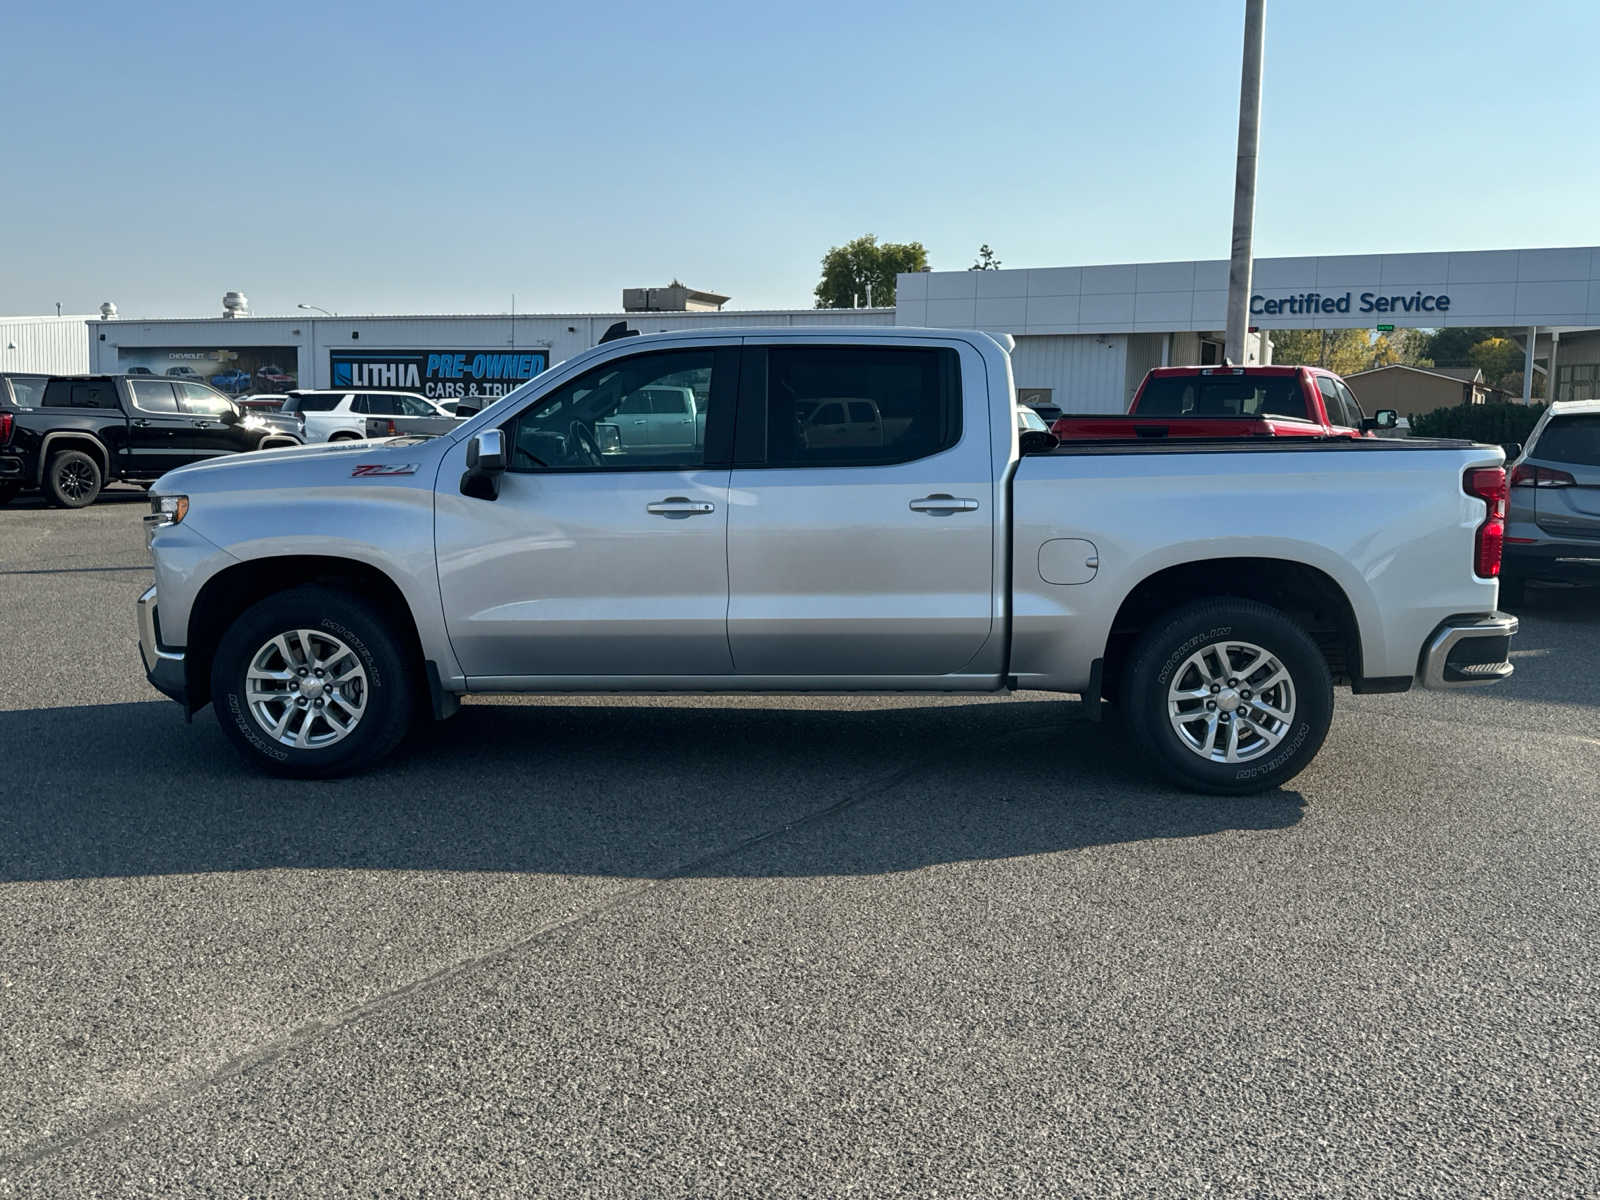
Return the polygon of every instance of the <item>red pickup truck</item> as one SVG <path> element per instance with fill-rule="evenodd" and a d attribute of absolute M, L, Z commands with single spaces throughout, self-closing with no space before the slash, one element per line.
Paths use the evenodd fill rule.
<path fill-rule="evenodd" d="M 1206 367 L 1159 367 L 1148 372 L 1125 415 L 1065 414 L 1052 424 L 1050 432 L 1063 441 L 1153 438 L 1319 437 L 1370 437 L 1372 430 L 1394 428 L 1398 414 L 1386 409 L 1367 420 L 1349 386 L 1334 372 L 1308 366 Z"/>

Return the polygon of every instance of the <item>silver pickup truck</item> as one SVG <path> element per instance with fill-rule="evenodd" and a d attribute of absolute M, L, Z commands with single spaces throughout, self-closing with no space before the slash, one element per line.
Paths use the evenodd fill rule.
<path fill-rule="evenodd" d="M 1506 676 L 1514 618 L 1495 611 L 1506 489 L 1501 449 L 1458 442 L 1308 439 L 1068 444 L 1017 428 L 1009 346 L 984 333 L 879 328 L 666 333 L 610 342 L 562 363 L 441 436 L 295 448 L 197 464 L 165 475 L 153 489 L 148 525 L 156 582 L 137 602 L 142 651 L 150 681 L 192 713 L 209 703 L 242 755 L 274 773 L 318 777 L 366 767 L 396 748 L 415 719 L 447 717 L 467 692 L 1051 691 L 1081 694 L 1091 715 L 1114 705 L 1156 769 L 1189 788 L 1233 794 L 1272 787 L 1297 774 L 1319 750 L 1329 726 L 1336 683 L 1363 692 L 1483 684 Z M 596 432 L 661 388 L 705 397 L 705 434 L 689 441 L 602 440 Z M 809 417 L 840 398 L 874 406 L 874 420 L 818 426 Z"/>

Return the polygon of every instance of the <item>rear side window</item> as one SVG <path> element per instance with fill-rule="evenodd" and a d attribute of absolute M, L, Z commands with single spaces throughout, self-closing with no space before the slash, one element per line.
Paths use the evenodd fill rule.
<path fill-rule="evenodd" d="M 1215 417 L 1271 415 L 1305 419 L 1307 414 L 1298 378 L 1292 376 L 1160 376 L 1148 379 L 1137 405 L 1137 415 Z"/>
<path fill-rule="evenodd" d="M 174 413 L 179 411 L 171 383 L 164 380 L 146 379 L 130 379 L 129 384 L 134 404 L 143 411 L 158 413 Z"/>
<path fill-rule="evenodd" d="M 294 413 L 332 411 L 343 399 L 343 393 L 293 393 L 283 407 L 283 412 Z"/>
<path fill-rule="evenodd" d="M 1586 466 L 1600 466 L 1600 415 L 1576 415 L 1551 418 L 1528 457 L 1540 460 Z"/>
<path fill-rule="evenodd" d="M 773 467 L 819 467 L 896 464 L 924 458 L 953 447 L 961 438 L 960 366 L 956 350 L 948 348 L 790 346 L 766 350 L 765 431 L 755 444 L 763 444 L 765 465 Z M 754 447 L 741 427 L 741 449 Z M 758 352 L 753 374 L 761 373 Z"/>
<path fill-rule="evenodd" d="M 56 380 L 47 385 L 43 406 L 104 409 L 119 409 L 114 384 L 108 381 L 82 381 Z"/>

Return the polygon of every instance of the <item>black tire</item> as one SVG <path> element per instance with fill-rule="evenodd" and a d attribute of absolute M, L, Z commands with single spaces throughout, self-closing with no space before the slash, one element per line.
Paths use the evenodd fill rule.
<path fill-rule="evenodd" d="M 1214 794 L 1240 795 L 1269 790 L 1294 777 L 1311 761 L 1325 740 L 1332 714 L 1332 680 L 1325 658 L 1310 636 L 1278 609 L 1244 599 L 1216 599 L 1194 603 L 1162 617 L 1137 640 L 1123 674 L 1120 703 L 1136 743 L 1146 748 L 1153 763 L 1167 778 L 1188 789 Z M 1210 645 L 1234 642 L 1249 643 L 1266 651 L 1287 670 L 1294 701 L 1292 719 L 1274 732 L 1280 739 L 1254 756 L 1238 762 L 1213 761 L 1185 743 L 1169 713 L 1169 689 L 1190 658 Z M 1236 726 L 1244 743 L 1270 740 L 1247 722 Z M 1195 723 L 1185 726 L 1196 739 L 1211 715 L 1203 711 Z M 1223 681 L 1224 697 L 1231 704 L 1241 695 Z M 1189 678 L 1209 688 L 1198 671 Z M 1254 677 L 1263 682 L 1268 678 L 1259 668 Z M 1222 729 L 1235 723 L 1231 717 Z"/>
<path fill-rule="evenodd" d="M 6 482 L 0 484 L 0 507 L 4 507 L 17 497 L 22 492 L 22 486 L 20 482 Z"/>
<path fill-rule="evenodd" d="M 342 442 L 363 440 L 359 435 L 352 433 L 343 432 L 330 435 L 329 442 Z"/>
<path fill-rule="evenodd" d="M 224 732 L 246 760 L 272 774 L 300 778 L 321 778 L 354 772 L 375 764 L 394 750 L 407 733 L 415 708 L 414 679 L 405 645 L 387 618 L 375 607 L 352 593 L 321 585 L 304 585 L 267 597 L 246 610 L 223 635 L 213 659 L 211 677 L 212 703 Z M 349 733 L 325 746 L 298 748 L 278 741 L 252 709 L 247 695 L 246 674 L 257 655 L 278 635 L 287 635 L 294 649 L 299 648 L 298 629 L 312 632 L 315 646 L 323 650 L 335 639 L 347 648 L 365 674 L 359 697 L 366 704 Z M 302 713 L 296 724 L 287 700 L 267 705 L 268 715 L 284 714 L 290 723 L 284 735 L 310 726 L 309 740 L 332 735 L 333 726 L 295 701 Z M 330 718 L 337 700 L 330 680 L 327 707 Z M 328 659 L 328 673 L 347 668 Z"/>
<path fill-rule="evenodd" d="M 66 449 L 54 453 L 47 462 L 41 486 L 48 501 L 57 507 L 76 509 L 91 505 L 103 489 L 104 479 L 99 464 L 90 454 L 77 450 Z"/>

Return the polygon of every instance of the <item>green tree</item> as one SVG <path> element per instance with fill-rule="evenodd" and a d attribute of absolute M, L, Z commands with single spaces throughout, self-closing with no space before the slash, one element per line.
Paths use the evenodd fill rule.
<path fill-rule="evenodd" d="M 1422 353 L 1440 367 L 1459 368 L 1477 365 L 1470 360 L 1470 352 L 1473 346 L 1485 340 L 1508 337 L 1513 331 L 1507 328 L 1493 327 L 1469 327 L 1460 326 L 1438 328 L 1425 335 L 1426 343 Z"/>
<path fill-rule="evenodd" d="M 968 270 L 998 270 L 1002 264 L 995 256 L 994 252 L 986 242 L 980 246 L 977 260 Z"/>
<path fill-rule="evenodd" d="M 1341 375 L 1353 374 L 1372 365 L 1373 350 L 1370 331 L 1362 329 L 1341 329 L 1337 330 L 1271 330 L 1274 364 L 1323 366 Z"/>
<path fill-rule="evenodd" d="M 1482 371 L 1487 382 L 1494 386 L 1502 386 L 1512 373 L 1519 372 L 1524 360 L 1524 351 L 1511 339 L 1504 337 L 1490 337 L 1476 343 L 1469 350 L 1467 356 L 1469 365 Z"/>
<path fill-rule="evenodd" d="M 900 243 L 879 243 L 875 235 L 869 234 L 830 249 L 822 260 L 822 277 L 814 292 L 817 308 L 850 308 L 864 305 L 870 302 L 873 306 L 886 307 L 896 304 L 896 274 L 926 270 L 928 266 L 926 249 L 920 242 Z"/>

